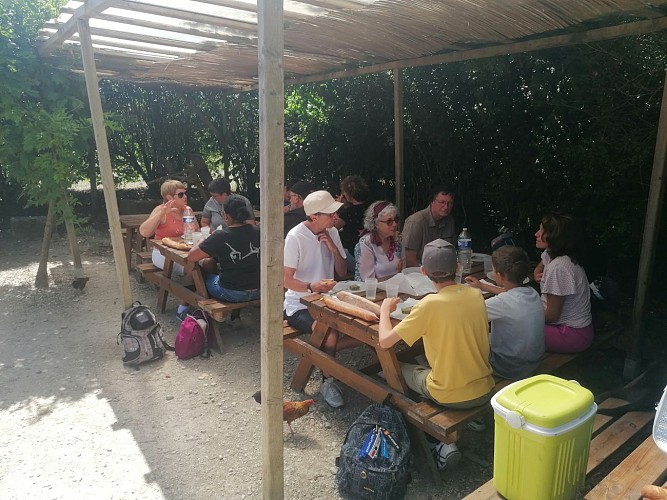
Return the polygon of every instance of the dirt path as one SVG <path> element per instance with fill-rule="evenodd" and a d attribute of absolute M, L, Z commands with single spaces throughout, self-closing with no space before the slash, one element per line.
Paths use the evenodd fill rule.
<path fill-rule="evenodd" d="M 4 499 L 150 499 L 261 498 L 260 407 L 249 397 L 259 388 L 260 372 L 258 310 L 244 310 L 240 321 L 224 325 L 224 353 L 205 360 L 179 361 L 170 353 L 162 360 L 134 370 L 121 366 L 122 349 L 115 344 L 122 312 L 109 241 L 104 235 L 92 234 L 81 237 L 85 274 L 91 278 L 82 292 L 71 287 L 72 273 L 66 239 L 54 240 L 49 269 L 51 287 L 45 291 L 33 287 L 39 251 L 39 240 L 16 241 L 4 236 L 0 241 L 0 442 L 0 490 Z M 348 426 L 369 402 L 345 387 L 346 407 L 332 411 L 318 395 L 319 381 L 312 379 L 305 392 L 317 401 L 310 414 L 293 424 L 297 434 L 292 437 L 285 426 L 285 497 L 292 499 L 338 499 L 334 485 L 335 461 Z M 449 475 L 445 486 L 436 489 L 416 473 L 407 496 L 412 499 L 460 498 L 491 475 L 491 469 L 465 459 Z M 490 461 L 489 436 L 471 434 L 460 441 L 463 453 Z M 135 298 L 153 307 L 157 296 L 152 284 L 138 284 L 131 276 Z M 158 316 L 171 343 L 177 331 L 174 302 L 170 302 L 167 314 Z M 305 395 L 291 392 L 288 381 L 296 361 L 286 354 L 285 395 L 292 399 L 305 399 Z"/>

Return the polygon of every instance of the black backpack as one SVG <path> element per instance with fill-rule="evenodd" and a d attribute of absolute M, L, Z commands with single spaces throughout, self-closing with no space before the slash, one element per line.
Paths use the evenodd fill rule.
<path fill-rule="evenodd" d="M 164 339 L 162 329 L 155 316 L 149 308 L 137 301 L 122 314 L 121 332 L 117 335 L 117 344 L 122 343 L 125 354 L 122 360 L 125 365 L 136 366 L 144 362 L 162 358 L 166 350 L 174 350 Z"/>
<path fill-rule="evenodd" d="M 342 446 L 340 456 L 335 460 L 338 468 L 335 480 L 340 496 L 345 499 L 395 500 L 404 498 L 410 478 L 411 451 L 409 438 L 405 422 L 400 412 L 385 404 L 373 404 L 366 408 L 350 427 Z"/>

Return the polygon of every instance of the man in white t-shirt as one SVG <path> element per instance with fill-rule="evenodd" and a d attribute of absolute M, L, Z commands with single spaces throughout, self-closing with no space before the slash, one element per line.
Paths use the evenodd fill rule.
<path fill-rule="evenodd" d="M 286 237 L 284 247 L 284 270 L 283 274 L 284 286 L 287 290 L 285 294 L 284 308 L 288 324 L 301 331 L 308 333 L 312 331 L 313 320 L 306 307 L 300 301 L 301 297 L 314 293 L 327 293 L 336 285 L 333 281 L 335 275 L 341 277 L 346 275 L 347 269 L 344 250 L 337 230 L 334 226 L 337 211 L 343 204 L 336 201 L 328 191 L 315 191 L 304 198 L 303 206 L 308 219 L 290 230 Z M 320 390 L 326 401 L 331 407 L 339 407 L 343 405 L 342 393 L 335 383 L 333 378 L 325 375 L 325 379 Z M 337 332 L 332 332 L 326 338 L 323 350 L 334 357 L 336 350 L 354 345 L 354 340 L 344 336 L 341 342 Z"/>

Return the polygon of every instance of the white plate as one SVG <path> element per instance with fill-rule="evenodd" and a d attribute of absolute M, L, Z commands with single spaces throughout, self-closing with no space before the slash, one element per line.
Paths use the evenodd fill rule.
<path fill-rule="evenodd" d="M 409 267 L 402 270 L 403 275 L 404 274 L 421 273 L 421 268 L 418 266 L 414 267 Z"/>
<path fill-rule="evenodd" d="M 403 314 L 401 311 L 402 307 L 414 307 L 419 301 L 413 298 L 408 298 L 404 301 L 402 301 L 397 304 L 397 308 L 389 316 L 395 319 L 401 320 L 407 317 L 407 314 Z"/>
<path fill-rule="evenodd" d="M 332 288 L 332 293 L 336 293 L 340 291 L 349 291 L 353 293 L 365 291 L 365 283 L 358 281 L 354 281 L 345 281 L 337 282 L 333 289 Z M 358 285 L 360 288 L 357 290 L 350 290 L 350 285 Z"/>

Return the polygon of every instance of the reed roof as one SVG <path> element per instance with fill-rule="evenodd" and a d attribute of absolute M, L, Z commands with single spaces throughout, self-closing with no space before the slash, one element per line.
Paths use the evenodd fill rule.
<path fill-rule="evenodd" d="M 286 83 L 315 81 L 392 69 L 521 52 L 662 30 L 667 27 L 667 0 L 288 0 L 284 0 L 284 71 Z M 59 17 L 46 24 L 41 32 L 40 55 L 82 72 L 77 23 L 79 18 L 89 18 L 98 75 L 102 77 L 147 84 L 161 84 L 192 88 L 225 88 L 235 91 L 255 88 L 258 83 L 258 57 L 257 6 L 254 0 L 88 0 L 72 1 L 62 8 Z"/>

